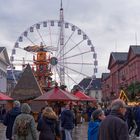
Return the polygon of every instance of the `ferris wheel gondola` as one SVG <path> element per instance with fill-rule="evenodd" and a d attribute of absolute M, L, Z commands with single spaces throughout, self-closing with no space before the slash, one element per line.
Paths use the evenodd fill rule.
<path fill-rule="evenodd" d="M 22 69 L 20 68 L 19 67 L 19 62 L 21 62 L 21 67 L 24 62 L 24 66 L 28 63 L 33 66 L 34 64 L 39 63 L 33 61 L 35 57 L 41 57 L 45 54 L 48 62 L 46 63 L 45 67 L 47 67 L 47 70 L 51 70 L 49 73 L 54 82 L 55 81 L 56 81 L 62 85 L 66 85 L 71 89 L 73 85 L 78 85 L 82 89 L 84 88 L 77 84 L 84 78 L 90 77 L 90 82 L 86 84 L 86 88 L 83 90 L 87 90 L 90 86 L 92 84 L 92 80 L 94 79 L 97 72 L 97 67 L 98 63 L 97 58 L 97 54 L 91 40 L 85 32 L 75 25 L 64 20 L 62 4 L 62 0 L 61 2 L 60 15 L 60 19 L 58 20 L 46 20 L 35 24 L 26 29 L 18 38 L 15 43 L 13 48 L 12 51 L 10 59 L 11 63 L 11 68 L 15 68 Z M 13 71 L 13 78 L 14 76 L 15 78 L 14 73 Z M 17 66 L 17 60 L 19 60 Z M 38 66 L 41 68 L 44 66 Z M 20 61 L 20 60 L 24 60 L 25 61 Z"/>
<path fill-rule="evenodd" d="M 65 40 L 63 45 L 60 49 L 60 36 L 59 38 L 60 32 L 59 34 L 60 26 L 60 21 L 58 20 L 47 20 L 35 24 L 26 29 L 18 38 L 12 50 L 12 53 L 10 59 L 12 66 L 16 66 L 17 60 L 20 60 L 21 60 L 21 66 L 23 62 L 22 59 L 20 58 L 24 58 L 24 63 L 28 63 L 32 65 L 33 65 L 33 55 L 36 55 L 36 53 L 39 49 L 40 43 L 44 45 L 43 50 L 50 53 L 51 60 L 50 63 L 53 75 L 53 79 L 61 83 L 60 73 L 61 73 L 60 69 L 66 69 L 62 72 L 65 74 L 65 84 L 71 87 L 78 84 L 82 79 L 87 77 L 91 77 L 91 82 L 94 77 L 95 79 L 95 75 L 97 72 L 97 64 L 98 66 L 97 58 L 97 54 L 91 40 L 90 41 L 89 37 L 85 34 L 86 33 L 76 26 L 68 22 L 63 21 L 65 35 L 64 36 Z M 61 61 L 63 58 L 63 64 Z M 63 50 L 63 54 L 61 53 Z M 20 69 L 19 67 L 18 65 L 18 69 Z"/>

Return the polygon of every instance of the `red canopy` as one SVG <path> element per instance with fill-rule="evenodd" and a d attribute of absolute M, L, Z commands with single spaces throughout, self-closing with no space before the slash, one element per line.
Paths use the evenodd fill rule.
<path fill-rule="evenodd" d="M 47 92 L 46 92 L 42 95 L 36 98 L 35 100 L 40 101 L 78 101 L 79 99 L 73 95 L 69 93 L 68 92 L 63 90 L 58 87 L 55 87 L 55 88 Z"/>
<path fill-rule="evenodd" d="M 3 93 L 0 93 L 0 101 L 7 100 L 14 100 L 12 98 L 8 96 Z"/>
<path fill-rule="evenodd" d="M 74 93 L 75 96 L 79 98 L 80 101 L 96 101 L 96 99 L 87 95 L 80 91 L 78 91 Z"/>

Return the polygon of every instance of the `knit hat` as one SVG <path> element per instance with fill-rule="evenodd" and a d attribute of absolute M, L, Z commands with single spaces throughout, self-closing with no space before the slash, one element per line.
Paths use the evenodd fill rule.
<path fill-rule="evenodd" d="M 20 102 L 16 100 L 13 102 L 14 107 L 20 107 Z"/>
<path fill-rule="evenodd" d="M 93 119 L 96 120 L 97 120 L 99 116 L 103 114 L 103 111 L 100 109 L 96 109 L 92 114 Z"/>
<path fill-rule="evenodd" d="M 21 112 L 24 113 L 29 114 L 31 112 L 31 108 L 30 107 L 27 103 L 23 103 L 21 107 Z"/>

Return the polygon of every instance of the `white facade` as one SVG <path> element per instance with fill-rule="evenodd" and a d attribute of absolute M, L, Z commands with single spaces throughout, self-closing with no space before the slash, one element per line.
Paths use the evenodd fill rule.
<path fill-rule="evenodd" d="M 100 104 L 102 102 L 101 98 L 102 100 L 102 90 L 90 90 L 89 95 L 89 96 L 95 98 Z"/>
<path fill-rule="evenodd" d="M 10 65 L 10 64 L 7 52 L 5 47 L 0 47 L 0 92 L 6 92 L 7 88 L 7 66 Z"/>

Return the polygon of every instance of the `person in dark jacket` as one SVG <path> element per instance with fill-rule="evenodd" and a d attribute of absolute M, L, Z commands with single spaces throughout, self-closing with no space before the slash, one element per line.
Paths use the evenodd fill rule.
<path fill-rule="evenodd" d="M 104 112 L 100 109 L 96 109 L 92 114 L 92 116 L 93 120 L 90 121 L 88 125 L 88 140 L 97 140 L 98 138 L 98 132 L 101 121 L 105 118 Z"/>
<path fill-rule="evenodd" d="M 55 113 L 51 107 L 46 107 L 43 111 L 42 116 L 39 120 L 38 122 L 37 129 L 39 132 L 40 130 L 39 140 L 56 140 L 56 138 L 60 139 L 60 132 L 59 127 L 58 118 Z"/>
<path fill-rule="evenodd" d="M 136 127 L 135 134 L 136 138 L 140 138 L 139 135 L 140 137 L 140 106 L 136 106 L 135 111 L 135 120 L 137 128 Z"/>
<path fill-rule="evenodd" d="M 134 117 L 134 113 L 131 107 L 127 108 L 127 110 L 125 116 L 128 126 L 129 135 L 131 135 L 131 133 L 135 127 Z"/>
<path fill-rule="evenodd" d="M 61 126 L 63 130 L 64 128 L 65 136 L 65 140 L 72 140 L 72 136 L 71 133 L 72 135 L 72 130 L 74 127 L 74 115 L 72 111 L 71 112 L 70 108 L 68 104 L 64 107 L 66 108 L 62 111 L 61 116 Z"/>
<path fill-rule="evenodd" d="M 86 110 L 88 118 L 88 123 L 91 119 L 91 116 L 94 110 L 95 112 L 96 109 L 93 105 L 92 103 L 88 105 L 90 106 L 87 107 L 87 112 Z"/>
<path fill-rule="evenodd" d="M 115 99 L 111 106 L 111 112 L 101 123 L 99 130 L 99 136 L 98 140 L 129 140 L 129 136 L 127 123 L 126 122 L 124 118 L 125 113 L 126 111 L 126 107 L 127 107 L 124 102 L 123 100 L 119 99 L 116 100 Z"/>
<path fill-rule="evenodd" d="M 17 116 L 21 113 L 20 108 L 20 102 L 18 101 L 14 101 L 13 106 L 13 108 L 9 111 L 7 112 L 3 122 L 4 125 L 7 126 L 6 131 L 6 138 L 10 140 L 12 140 L 12 130 L 14 122 Z"/>

